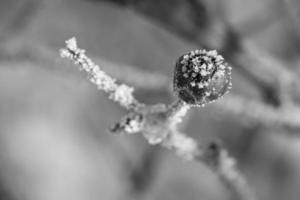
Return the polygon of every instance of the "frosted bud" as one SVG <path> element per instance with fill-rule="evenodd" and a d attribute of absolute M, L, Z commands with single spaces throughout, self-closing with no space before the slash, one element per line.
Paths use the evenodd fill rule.
<path fill-rule="evenodd" d="M 191 105 L 199 106 L 203 106 L 208 103 L 212 102 L 223 96 L 224 94 L 228 92 L 232 85 L 231 82 L 231 68 L 224 60 L 222 56 L 218 55 L 216 51 L 197 50 L 189 52 L 183 55 L 177 60 L 174 73 L 174 77 L 173 86 L 174 90 L 180 99 L 187 103 Z"/>

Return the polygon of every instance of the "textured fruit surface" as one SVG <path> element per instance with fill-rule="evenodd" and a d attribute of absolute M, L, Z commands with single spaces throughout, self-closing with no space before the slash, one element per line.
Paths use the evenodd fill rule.
<path fill-rule="evenodd" d="M 178 94 L 179 98 L 189 104 L 194 105 L 203 106 L 208 103 L 212 102 L 221 97 L 228 92 L 231 87 L 231 68 L 228 64 L 224 62 L 224 58 L 218 54 L 215 50 L 211 51 L 201 50 L 195 50 L 183 55 L 177 60 L 175 68 L 174 77 L 174 91 Z"/>

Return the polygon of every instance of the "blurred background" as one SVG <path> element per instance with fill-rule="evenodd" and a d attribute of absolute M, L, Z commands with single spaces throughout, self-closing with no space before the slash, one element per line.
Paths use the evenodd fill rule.
<path fill-rule="evenodd" d="M 171 91 L 173 66 L 177 58 L 185 52 L 199 48 L 217 49 L 233 65 L 233 89 L 232 93 L 261 103 L 274 109 L 285 109 L 285 102 L 292 103 L 282 99 L 278 91 L 282 91 L 280 85 L 270 84 L 267 71 L 273 72 L 273 65 L 265 71 L 254 61 L 265 58 L 249 57 L 249 46 L 257 48 L 266 53 L 273 62 L 280 62 L 284 69 L 296 74 L 300 72 L 300 0 L 292 0 L 139 0 L 0 0 L 0 200 L 7 200 L 111 200 L 138 199 L 157 200 L 190 200 L 203 199 L 207 200 L 232 199 L 215 174 L 202 164 L 183 161 L 172 152 L 165 150 L 158 146 L 149 146 L 141 135 L 123 136 L 110 135 L 108 130 L 114 122 L 120 119 L 127 112 L 113 102 L 109 101 L 106 95 L 96 89 L 75 66 L 59 57 L 59 49 L 64 47 L 64 41 L 75 35 L 81 48 L 87 49 L 87 53 L 109 73 L 120 81 L 130 84 L 136 88 L 135 93 L 138 99 L 148 104 L 163 103 L 170 103 L 174 98 Z M 249 118 L 239 119 L 230 112 L 213 108 L 215 103 L 204 108 L 192 110 L 187 117 L 182 128 L 189 135 L 202 143 L 218 138 L 237 160 L 238 166 L 247 178 L 250 185 L 260 200 L 298 200 L 300 196 L 300 140 L 295 129 L 291 137 L 290 130 L 249 122 Z M 165 83 L 161 80 L 163 87 L 151 79 L 143 79 L 143 73 L 165 77 Z M 281 79 L 274 66 L 275 74 Z M 140 75 L 131 72 L 136 70 Z M 298 103 L 294 99 L 292 104 Z M 289 91 L 287 87 L 283 91 Z"/>

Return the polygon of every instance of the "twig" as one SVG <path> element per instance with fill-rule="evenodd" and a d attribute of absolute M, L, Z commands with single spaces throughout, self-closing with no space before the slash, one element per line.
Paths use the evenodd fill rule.
<path fill-rule="evenodd" d="M 224 184 L 229 188 L 232 193 L 232 197 L 237 197 L 237 199 L 252 200 L 256 199 L 254 195 L 247 185 L 244 178 L 242 177 L 240 173 L 236 168 L 236 160 L 229 156 L 228 152 L 224 149 L 223 149 L 219 143 L 213 142 L 207 146 L 204 150 L 204 156 L 197 156 L 199 160 L 204 162 L 217 172 L 219 176 L 222 179 Z"/>
<path fill-rule="evenodd" d="M 66 43 L 66 49 L 61 49 L 61 56 L 68 58 L 81 67 L 81 69 L 87 72 L 89 76 L 89 80 L 96 85 L 99 90 L 102 90 L 108 94 L 110 99 L 117 102 L 122 106 L 129 110 L 136 109 L 136 110 L 143 106 L 143 105 L 134 98 L 132 94 L 133 88 L 123 84 L 120 85 L 116 83 L 116 80 L 112 78 L 100 69 L 98 65 L 97 65 L 90 59 L 85 55 L 85 50 L 79 49 L 77 46 L 77 42 L 75 38 L 70 38 Z"/>
<path fill-rule="evenodd" d="M 232 192 L 237 198 L 247 200 L 253 200 L 254 198 L 248 187 L 244 178 L 236 168 L 234 159 L 228 156 L 227 152 L 219 146 L 214 144 L 203 147 L 194 140 L 177 130 L 177 123 L 181 121 L 189 106 L 180 100 L 176 101 L 173 105 L 168 106 L 164 105 L 159 105 L 147 106 L 137 101 L 132 94 L 133 89 L 128 86 L 116 84 L 115 80 L 109 76 L 104 72 L 85 55 L 85 51 L 78 48 L 74 37 L 66 42 L 66 48 L 61 50 L 61 56 L 70 59 L 82 69 L 86 71 L 89 76 L 89 80 L 95 84 L 101 90 L 107 93 L 111 99 L 119 103 L 120 105 L 129 110 L 129 113 L 124 117 L 122 121 L 116 124 L 112 131 L 116 133 L 121 133 L 131 134 L 141 132 L 151 145 L 159 144 L 167 148 L 175 151 L 177 155 L 185 159 L 200 161 L 204 163 L 219 175 L 220 179 Z M 173 121 L 176 123 L 169 123 Z"/>

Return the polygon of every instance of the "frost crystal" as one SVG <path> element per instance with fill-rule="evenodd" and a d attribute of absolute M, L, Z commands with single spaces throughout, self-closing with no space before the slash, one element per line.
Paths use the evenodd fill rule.
<path fill-rule="evenodd" d="M 169 136 L 168 140 L 165 141 L 164 145 L 168 148 L 174 149 L 176 152 L 178 156 L 182 157 L 187 160 L 191 160 L 195 158 L 194 157 L 198 152 L 198 146 L 195 140 L 184 135 L 184 134 L 176 132 Z"/>
<path fill-rule="evenodd" d="M 128 109 L 133 109 L 139 104 L 132 94 L 133 88 L 123 84 L 122 85 L 118 85 L 115 80 L 108 75 L 103 71 L 101 70 L 99 66 L 95 64 L 92 60 L 85 55 L 85 50 L 78 48 L 76 39 L 74 37 L 66 41 L 66 48 L 60 50 L 61 57 L 71 59 L 75 64 L 80 66 L 80 69 L 86 71 L 88 74 L 89 80 L 96 85 L 99 90 L 103 90 L 104 92 L 109 93 L 109 98 L 117 102 L 124 107 Z"/>

